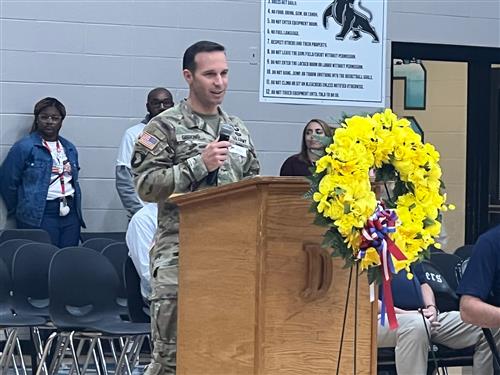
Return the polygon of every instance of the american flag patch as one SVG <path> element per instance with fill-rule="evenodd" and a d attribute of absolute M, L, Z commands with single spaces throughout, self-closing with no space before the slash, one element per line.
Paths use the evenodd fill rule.
<path fill-rule="evenodd" d="M 139 139 L 138 142 L 150 150 L 153 150 L 159 142 L 159 139 L 152 135 L 147 132 L 143 132 L 143 133 Z"/>

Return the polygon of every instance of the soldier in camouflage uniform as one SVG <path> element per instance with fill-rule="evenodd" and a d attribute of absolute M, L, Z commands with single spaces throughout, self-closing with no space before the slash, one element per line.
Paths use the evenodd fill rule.
<path fill-rule="evenodd" d="M 146 375 L 175 374 L 176 362 L 177 305 L 179 241 L 178 233 L 179 227 L 178 208 L 169 200 L 170 194 L 189 192 L 209 187 L 206 180 L 210 172 L 217 173 L 216 184 L 221 185 L 238 181 L 258 174 L 259 166 L 249 132 L 241 120 L 227 114 L 220 108 L 227 86 L 228 70 L 224 47 L 216 43 L 203 41 L 194 44 L 185 51 L 183 62 L 183 75 L 189 86 L 189 98 L 152 119 L 135 146 L 132 164 L 138 193 L 143 201 L 158 202 L 158 230 L 155 237 L 155 244 L 150 252 L 151 282 L 151 308 L 153 351 L 152 360 L 146 371 Z M 229 124 L 233 130 L 229 141 L 217 141 L 221 124 Z"/>

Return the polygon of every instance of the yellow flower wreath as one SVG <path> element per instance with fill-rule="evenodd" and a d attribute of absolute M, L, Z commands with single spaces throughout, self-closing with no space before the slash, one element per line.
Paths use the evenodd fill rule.
<path fill-rule="evenodd" d="M 342 127 L 336 130 L 331 144 L 325 150 L 326 154 L 316 162 L 316 169 L 311 179 L 312 185 L 311 196 L 313 200 L 313 210 L 318 213 L 316 223 L 328 226 L 323 245 L 333 247 L 335 256 L 342 256 L 350 266 L 358 259 L 362 238 L 361 231 L 377 207 L 377 199 L 370 182 L 370 172 L 376 169 L 377 181 L 395 180 L 395 185 L 391 197 L 385 201 L 386 208 L 395 208 L 398 219 L 395 232 L 390 234 L 392 240 L 407 258 L 401 261 L 393 259 L 396 272 L 404 268 L 408 270 L 411 263 L 423 257 L 430 245 L 441 247 L 436 241 L 441 229 L 440 212 L 454 207 L 445 205 L 446 195 L 442 192 L 441 169 L 438 163 L 440 155 L 430 143 L 422 143 L 420 135 L 414 132 L 407 119 L 397 117 L 390 109 L 369 116 L 355 116 L 345 119 Z M 379 266 L 381 262 L 378 252 L 373 247 L 366 249 L 359 265 L 364 270 Z"/>

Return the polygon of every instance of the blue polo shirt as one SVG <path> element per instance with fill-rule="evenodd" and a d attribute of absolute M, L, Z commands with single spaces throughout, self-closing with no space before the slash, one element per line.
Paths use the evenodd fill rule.
<path fill-rule="evenodd" d="M 457 290 L 457 294 L 473 296 L 496 306 L 500 306 L 500 226 L 496 226 L 480 236 L 474 246 L 472 254 L 462 279 Z"/>
<path fill-rule="evenodd" d="M 423 298 L 420 285 L 426 282 L 423 269 L 421 263 L 413 264 L 411 268 L 414 276 L 412 280 L 407 279 L 407 272 L 403 269 L 398 274 L 394 275 L 391 281 L 391 286 L 394 304 L 394 306 L 405 310 L 414 310 L 423 307 Z"/>

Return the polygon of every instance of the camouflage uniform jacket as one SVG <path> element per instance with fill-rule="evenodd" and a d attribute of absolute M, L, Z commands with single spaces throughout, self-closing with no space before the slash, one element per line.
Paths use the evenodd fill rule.
<path fill-rule="evenodd" d="M 185 100 L 155 117 L 145 127 L 142 137 L 136 142 L 132 160 L 132 169 L 134 173 L 135 185 L 141 199 L 151 202 L 158 202 L 158 230 L 156 234 L 152 257 L 173 247 L 178 238 L 178 208 L 168 199 L 171 194 L 189 192 L 209 187 L 205 181 L 208 171 L 200 154 L 207 144 L 216 140 L 219 132 L 214 130 L 199 116 L 193 112 Z M 228 160 L 218 169 L 218 186 L 234 182 L 259 174 L 259 163 L 247 128 L 239 118 L 230 116 L 219 108 L 220 124 L 226 123 L 234 127 L 230 140 L 238 152 L 230 151 Z"/>

